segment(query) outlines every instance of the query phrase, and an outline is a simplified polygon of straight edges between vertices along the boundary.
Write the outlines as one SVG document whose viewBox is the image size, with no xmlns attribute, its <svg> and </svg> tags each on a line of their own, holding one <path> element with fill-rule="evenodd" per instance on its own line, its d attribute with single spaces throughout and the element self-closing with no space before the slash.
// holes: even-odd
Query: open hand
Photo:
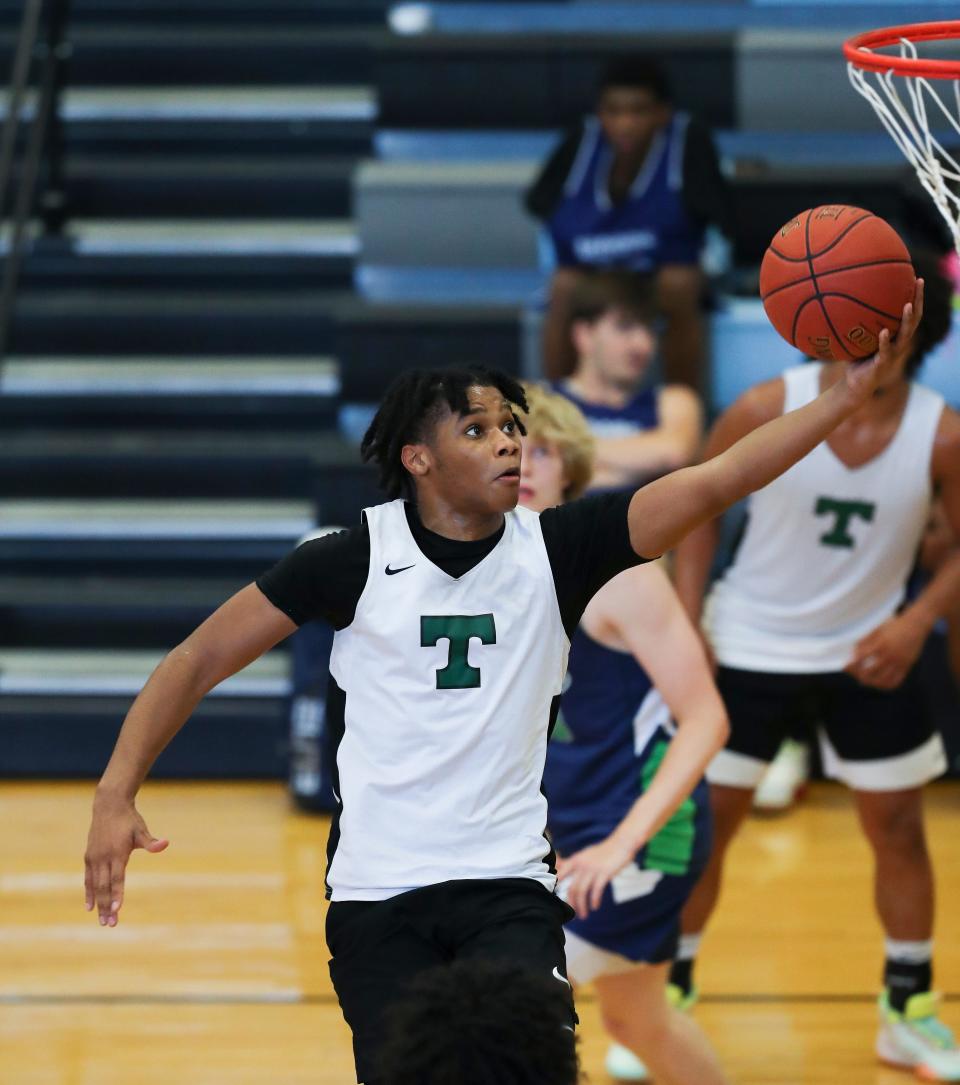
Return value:
<svg viewBox="0 0 960 1085">
<path fill-rule="evenodd" d="M 928 632 L 905 612 L 886 621 L 856 644 L 852 660 L 845 668 L 846 672 L 854 676 L 862 684 L 884 690 L 896 689 L 902 683 L 920 655 Z"/>
<path fill-rule="evenodd" d="M 581 919 L 599 907 L 605 888 L 618 873 L 633 861 L 637 849 L 622 843 L 612 835 L 599 844 L 585 848 L 558 862 L 558 881 L 564 883 L 564 893 L 568 902 Z"/>
<path fill-rule="evenodd" d="M 878 351 L 871 359 L 851 363 L 846 367 L 845 380 L 847 391 L 852 394 L 857 403 L 863 402 L 879 387 L 900 373 L 913 348 L 913 336 L 922 318 L 924 283 L 923 279 L 917 279 L 913 301 L 904 306 L 901 323 L 895 338 L 891 338 L 889 331 L 885 329 L 880 332 Z"/>
<path fill-rule="evenodd" d="M 96 903 L 101 926 L 115 927 L 123 901 L 125 870 L 132 850 L 140 848 L 155 854 L 167 848 L 170 841 L 153 837 L 132 801 L 104 799 L 99 796 L 95 801 L 85 858 L 85 899 L 87 911 L 92 911 Z"/>
</svg>

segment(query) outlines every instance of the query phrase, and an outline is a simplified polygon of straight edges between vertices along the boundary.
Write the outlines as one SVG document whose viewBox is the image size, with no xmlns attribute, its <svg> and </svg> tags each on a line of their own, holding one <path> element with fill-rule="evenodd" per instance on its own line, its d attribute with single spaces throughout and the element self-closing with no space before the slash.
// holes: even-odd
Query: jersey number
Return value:
<svg viewBox="0 0 960 1085">
<path fill-rule="evenodd" d="M 841 500 L 825 497 L 818 497 L 814 511 L 816 516 L 831 515 L 835 517 L 832 528 L 820 537 L 820 543 L 827 546 L 853 549 L 856 539 L 850 534 L 849 526 L 852 519 L 858 517 L 868 522 L 873 521 L 875 506 L 872 502 Z"/>
<path fill-rule="evenodd" d="M 436 671 L 436 688 L 442 690 L 479 688 L 481 684 L 481 673 L 479 668 L 471 666 L 468 661 L 469 641 L 476 638 L 483 644 L 496 644 L 496 632 L 493 613 L 470 616 L 421 616 L 421 647 L 435 647 L 442 638 L 449 641 L 447 665 Z"/>
</svg>

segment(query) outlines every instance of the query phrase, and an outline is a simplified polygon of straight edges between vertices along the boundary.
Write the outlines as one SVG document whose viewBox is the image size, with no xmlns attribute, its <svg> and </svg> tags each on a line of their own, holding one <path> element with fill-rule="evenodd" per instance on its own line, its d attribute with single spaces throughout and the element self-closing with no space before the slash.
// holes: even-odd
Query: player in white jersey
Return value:
<svg viewBox="0 0 960 1085">
<path fill-rule="evenodd" d="M 670 979 L 690 997 L 694 992 L 692 969 L 701 934 L 719 895 L 725 850 L 750 807 L 752 794 L 785 733 L 796 724 L 819 725 L 825 772 L 850 786 L 862 826 L 874 852 L 876 905 L 888 941 L 877 1052 L 887 1061 L 914 1068 L 934 1080 L 960 1081 L 960 1051 L 938 1018 L 931 983 L 933 876 L 924 835 L 921 799 L 923 785 L 946 770 L 943 743 L 925 716 L 913 666 L 934 623 L 960 601 L 960 555 L 943 564 L 919 596 L 903 606 L 906 585 L 928 517 L 932 494 L 938 490 L 954 529 L 960 529 L 960 418 L 937 394 L 912 380 L 926 353 L 947 334 L 951 315 L 949 287 L 933 266 L 929 270 L 926 314 L 909 357 L 827 440 L 774 482 L 750 496 L 746 531 L 730 567 L 715 584 L 703 609 L 703 624 L 719 666 L 717 681 L 731 720 L 731 738 L 709 768 L 716 837 L 713 856 L 684 913 L 680 953 Z M 717 421 L 704 455 L 717 456 L 758 426 L 809 403 L 845 369 L 845 363 L 810 363 L 788 369 L 782 377 L 750 389 Z M 716 519 L 695 530 L 677 550 L 677 589 L 692 616 L 698 620 L 720 526 Z"/>
<path fill-rule="evenodd" d="M 96 794 L 86 856 L 86 904 L 107 928 L 115 927 L 122 904 L 125 867 L 134 846 L 160 852 L 167 844 L 149 834 L 134 798 L 152 763 L 208 690 L 277 644 L 311 617 L 324 616 L 335 625 L 329 716 L 335 739 L 337 806 L 329 842 L 327 934 L 331 975 L 353 1037 L 358 1082 L 378 1081 L 386 1011 L 416 974 L 450 960 L 511 958 L 555 979 L 565 992 L 562 922 L 571 911 L 557 899 L 541 778 L 573 630 L 591 596 L 612 576 L 676 545 L 688 531 L 789 468 L 859 407 L 903 360 L 922 312 L 922 284 L 894 342 L 884 332 L 877 357 L 847 371 L 808 407 L 773 421 L 713 461 L 667 475 L 632 494 L 597 495 L 542 513 L 517 508 L 524 392 L 511 378 L 484 370 L 408 371 L 389 390 L 362 444 L 363 455 L 378 465 L 389 502 L 367 510 L 360 526 L 305 544 L 223 605 L 160 664 L 130 709 Z"/>
</svg>

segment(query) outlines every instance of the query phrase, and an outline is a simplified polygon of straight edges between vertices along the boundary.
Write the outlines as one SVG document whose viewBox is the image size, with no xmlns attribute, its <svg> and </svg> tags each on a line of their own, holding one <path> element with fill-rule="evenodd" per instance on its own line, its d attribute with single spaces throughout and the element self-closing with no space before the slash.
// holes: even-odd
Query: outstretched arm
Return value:
<svg viewBox="0 0 960 1085">
<path fill-rule="evenodd" d="M 838 425 L 868 399 L 875 389 L 897 371 L 911 350 L 911 339 L 922 315 L 923 280 L 918 280 L 914 302 L 905 306 L 901 326 L 894 340 L 885 329 L 880 334 L 879 352 L 871 360 L 848 365 L 842 378 L 809 404 L 774 419 L 745 436 L 720 455 L 694 467 L 685 468 L 649 484 L 635 493 L 629 511 L 630 541 L 638 555 L 651 558 L 673 548 L 698 525 L 712 519 L 750 493 L 768 484 L 814 449 Z"/>
<path fill-rule="evenodd" d="M 705 461 L 715 458 L 758 427 L 781 416 L 784 403 L 784 384 L 781 377 L 755 386 L 744 393 L 720 416 L 708 436 L 702 457 Z M 682 540 L 676 550 L 673 577 L 677 593 L 687 613 L 695 625 L 699 626 L 702 606 L 714 557 L 720 538 L 720 518 L 704 520 Z"/>
<path fill-rule="evenodd" d="M 728 731 L 727 716 L 710 672 L 702 644 L 663 570 L 656 565 L 647 565 L 627 571 L 608 583 L 592 601 L 583 621 L 605 643 L 612 641 L 630 650 L 645 669 L 668 706 L 678 729 L 652 783 L 606 840 L 562 860 L 557 873 L 565 881 L 568 900 L 580 916 L 598 907 L 605 887 L 616 874 L 634 859 L 637 851 L 664 825 L 697 784 L 713 754 L 724 744 Z M 636 620 L 642 609 L 643 621 Z"/>
<path fill-rule="evenodd" d="M 153 838 L 135 807 L 135 797 L 152 764 L 189 717 L 204 695 L 220 682 L 245 667 L 298 628 L 294 622 L 269 602 L 257 587 L 251 583 L 226 602 L 158 665 L 128 712 L 107 767 L 96 790 L 85 861 L 86 907 L 91 911 L 97 905 L 101 925 L 115 926 L 123 898 L 125 869 L 132 849 L 140 847 L 153 852 L 164 850 L 168 842 Z"/>
</svg>

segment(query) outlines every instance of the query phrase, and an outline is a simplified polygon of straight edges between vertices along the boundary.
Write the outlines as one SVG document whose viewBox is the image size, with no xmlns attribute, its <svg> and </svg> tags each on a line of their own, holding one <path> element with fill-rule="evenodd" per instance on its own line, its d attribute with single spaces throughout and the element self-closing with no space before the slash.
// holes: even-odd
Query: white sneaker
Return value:
<svg viewBox="0 0 960 1085">
<path fill-rule="evenodd" d="M 809 777 L 810 767 L 810 752 L 807 744 L 785 738 L 754 794 L 753 805 L 755 809 L 770 812 L 786 810 L 793 804 L 803 791 Z"/>
<path fill-rule="evenodd" d="M 631 1050 L 617 1043 L 611 1043 L 606 1055 L 605 1064 L 606 1071 L 611 1077 L 623 1081 L 641 1082 L 650 1080 L 649 1074 L 645 1065 Z"/>
<path fill-rule="evenodd" d="M 879 1005 L 881 1023 L 876 1042 L 876 1053 L 882 1062 L 905 1069 L 912 1069 L 917 1077 L 927 1081 L 942 1082 L 960 1082 L 960 1050 L 950 1029 L 940 1021 L 937 1014 L 941 997 L 931 992 L 913 995 L 907 1002 L 905 1011 L 901 1013 L 891 1009 L 886 992 L 880 996 Z"/>
</svg>

